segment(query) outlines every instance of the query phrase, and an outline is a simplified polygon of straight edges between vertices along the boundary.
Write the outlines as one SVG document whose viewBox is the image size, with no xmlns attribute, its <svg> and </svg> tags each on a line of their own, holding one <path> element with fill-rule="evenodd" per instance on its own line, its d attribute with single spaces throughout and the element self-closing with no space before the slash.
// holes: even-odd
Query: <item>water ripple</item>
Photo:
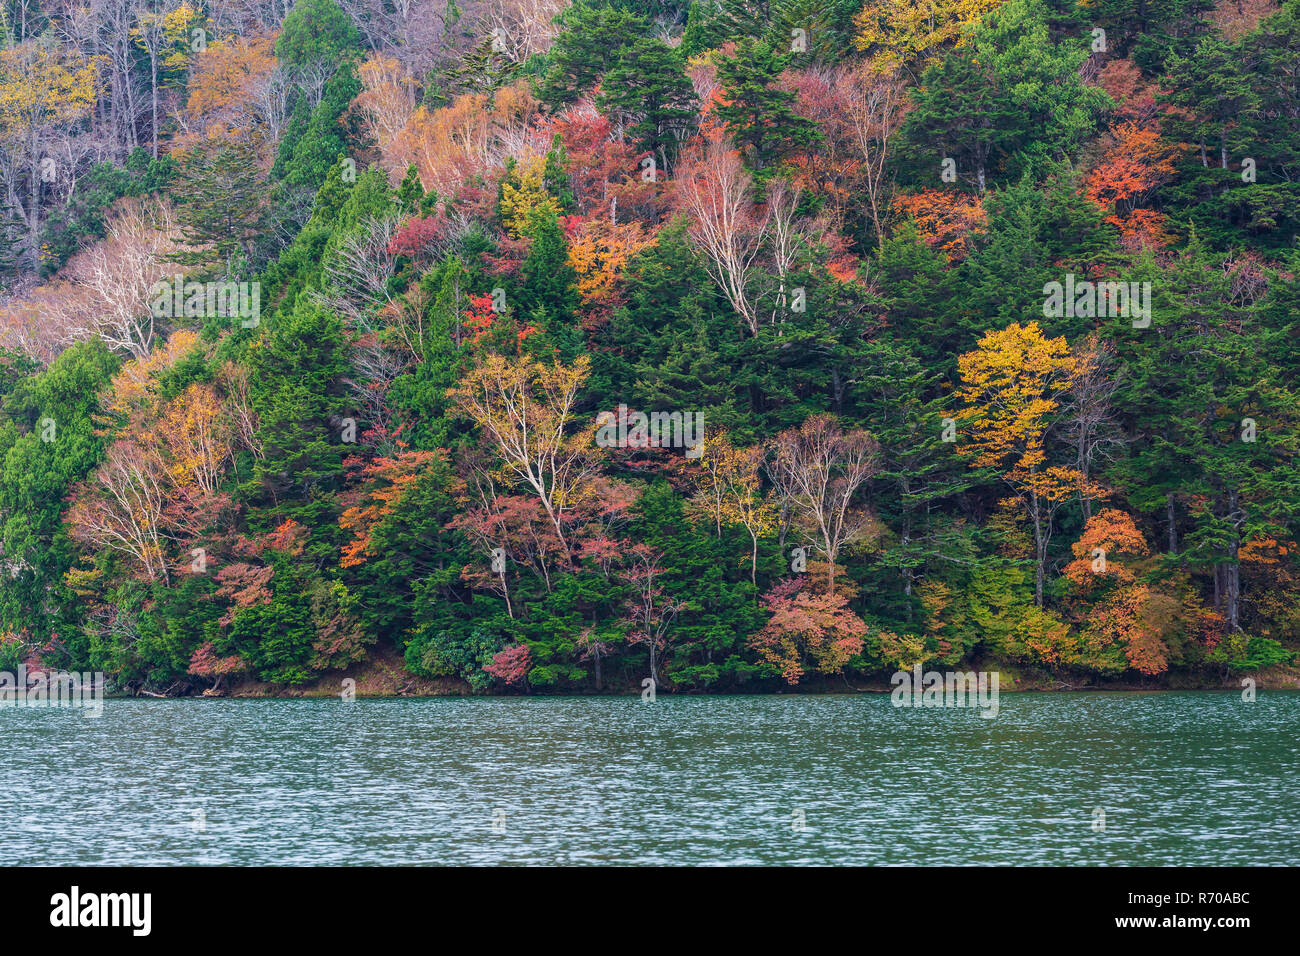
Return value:
<svg viewBox="0 0 1300 956">
<path fill-rule="evenodd" d="M 7 761 L 0 814 L 11 861 L 26 864 L 848 864 L 1295 865 L 1300 859 L 1300 693 L 1272 692 L 1246 704 L 1236 693 L 1004 694 L 996 720 L 962 709 L 894 709 L 885 695 L 747 697 L 547 698 L 332 701 L 327 700 L 109 701 L 100 720 L 69 711 L 0 708 L 0 743 Z"/>
</svg>

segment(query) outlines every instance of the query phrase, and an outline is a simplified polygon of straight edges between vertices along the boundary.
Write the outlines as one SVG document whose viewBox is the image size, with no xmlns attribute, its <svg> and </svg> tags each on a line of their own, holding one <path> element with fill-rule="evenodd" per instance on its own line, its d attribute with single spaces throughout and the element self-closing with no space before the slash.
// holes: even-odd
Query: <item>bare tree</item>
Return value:
<svg viewBox="0 0 1300 956">
<path fill-rule="evenodd" d="M 636 543 L 628 549 L 628 566 L 622 577 L 632 589 L 626 605 L 632 628 L 628 635 L 629 643 L 647 645 L 649 652 L 650 677 L 656 686 L 659 682 L 658 665 L 660 655 L 669 645 L 669 628 L 687 604 L 667 594 L 661 582 L 664 556 L 660 551 L 644 543 Z"/>
<path fill-rule="evenodd" d="M 69 304 L 85 294 L 82 290 L 63 280 L 56 280 L 48 284 L 25 290 L 17 290 L 0 308 L 0 340 L 6 345 L 43 362 L 50 362 L 70 343 L 71 336 L 62 317 L 69 310 Z"/>
<path fill-rule="evenodd" d="M 840 75 L 837 85 L 848 107 L 849 126 L 854 143 L 863 159 L 863 173 L 873 226 L 878 240 L 883 237 L 881 225 L 881 208 L 888 185 L 887 173 L 891 142 L 907 113 L 906 85 L 899 76 L 865 71 L 853 72 L 845 70 Z"/>
<path fill-rule="evenodd" d="M 164 554 L 163 513 L 167 500 L 164 484 L 166 468 L 156 453 L 148 444 L 129 440 L 113 442 L 104 460 L 75 501 L 66 518 L 73 537 L 97 548 L 106 548 L 124 553 L 135 559 L 148 579 L 167 582 L 169 577 Z"/>
<path fill-rule="evenodd" d="M 482 22 L 483 31 L 493 38 L 494 48 L 513 63 L 520 64 L 535 54 L 544 53 L 561 29 L 553 22 L 556 15 L 569 5 L 569 0 L 488 0 Z"/>
<path fill-rule="evenodd" d="M 247 367 L 228 361 L 219 371 L 218 380 L 226 397 L 226 403 L 232 423 L 235 441 L 251 452 L 258 461 L 262 460 L 265 455 L 263 444 L 257 437 L 258 417 L 252 406 Z"/>
<path fill-rule="evenodd" d="M 337 69 L 337 64 L 326 60 L 318 60 L 298 65 L 292 71 L 291 76 L 294 84 L 306 98 L 311 110 L 314 110 L 321 102 L 326 85 Z"/>
<path fill-rule="evenodd" d="M 327 291 L 316 295 L 325 305 L 347 317 L 362 333 L 374 331 L 370 317 L 376 308 L 392 303 L 388 283 L 395 270 L 396 257 L 390 250 L 391 241 L 397 230 L 398 218 L 391 216 L 368 217 L 344 238 L 337 249 L 325 260 L 324 269 L 328 284 Z"/>
<path fill-rule="evenodd" d="M 264 127 L 267 141 L 278 145 L 287 125 L 289 101 L 292 85 L 288 71 L 277 64 L 253 89 L 251 104 L 256 115 Z"/>
<path fill-rule="evenodd" d="M 425 354 L 425 336 L 426 332 L 425 317 L 432 297 L 425 289 L 417 285 L 410 290 L 399 300 L 386 307 L 384 311 L 385 325 L 397 338 L 408 354 L 409 361 L 418 362 L 422 361 Z"/>
<path fill-rule="evenodd" d="M 78 254 L 67 264 L 66 275 L 73 283 L 92 294 L 76 305 L 69 331 L 78 336 L 99 335 L 110 347 L 124 350 L 136 358 L 148 357 L 158 330 L 158 320 L 153 313 L 153 287 L 177 271 L 166 257 L 184 249 L 176 219 L 170 205 L 158 199 L 128 199 L 120 201 L 109 221 L 107 238 Z"/>
<path fill-rule="evenodd" d="M 680 162 L 674 182 L 679 206 L 690 218 L 689 235 L 704 254 L 706 269 L 751 333 L 756 336 L 759 326 L 758 310 L 754 288 L 758 260 L 770 214 L 767 207 L 756 207 L 752 197 L 752 178 L 744 166 L 739 153 L 724 138 L 706 135 L 697 138 Z"/>
<path fill-rule="evenodd" d="M 139 0 L 92 0 L 99 29 L 99 52 L 107 59 L 107 86 L 111 106 L 109 126 L 122 157 L 139 145 L 139 122 L 145 114 L 146 105 L 141 82 L 135 68 L 137 50 L 131 34 L 135 21 Z"/>
<path fill-rule="evenodd" d="M 1092 473 L 1099 462 L 1110 460 L 1125 440 L 1116 423 L 1112 400 L 1118 385 L 1115 348 L 1112 344 L 1103 340 L 1094 331 L 1075 348 L 1069 387 L 1062 398 L 1061 437 L 1075 449 L 1076 459 L 1075 466 L 1085 479 L 1080 483 L 1080 496 L 1084 522 L 1092 516 Z"/>
<path fill-rule="evenodd" d="M 790 307 L 787 292 L 787 280 L 798 260 L 810 245 L 805 226 L 795 216 L 802 194 L 801 190 L 792 186 L 783 178 L 778 177 L 771 180 L 767 187 L 767 207 L 770 226 L 769 233 L 770 257 L 777 285 L 774 304 L 770 318 L 770 325 L 776 325 L 779 316 Z"/>
<path fill-rule="evenodd" d="M 151 121 L 150 125 L 151 145 L 151 155 L 156 159 L 158 155 L 159 95 L 159 62 L 164 46 L 167 41 L 165 13 L 146 9 L 135 10 L 136 21 L 132 33 L 141 47 L 145 50 L 149 60 L 150 82 L 150 99 Z"/>
<path fill-rule="evenodd" d="M 281 24 L 293 5 L 293 0 L 209 0 L 205 5 L 209 18 L 217 30 L 223 34 L 248 35 L 263 30 L 268 25 Z"/>
<path fill-rule="evenodd" d="M 833 594 L 835 564 L 841 549 L 876 525 L 868 510 L 853 507 L 853 499 L 860 486 L 877 471 L 880 445 L 863 429 L 845 432 L 829 414 L 811 415 L 799 428 L 786 430 L 778 435 L 770 473 L 778 497 L 788 504 L 791 514 L 803 523 L 803 533 L 821 548 L 828 561 L 828 593 Z"/>
</svg>

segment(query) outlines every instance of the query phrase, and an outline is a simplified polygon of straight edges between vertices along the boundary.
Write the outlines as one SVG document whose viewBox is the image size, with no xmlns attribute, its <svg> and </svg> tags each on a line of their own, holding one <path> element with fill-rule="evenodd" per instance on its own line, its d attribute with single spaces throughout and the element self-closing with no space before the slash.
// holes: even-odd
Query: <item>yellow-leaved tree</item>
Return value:
<svg viewBox="0 0 1300 956">
<path fill-rule="evenodd" d="M 592 433 L 568 435 L 578 394 L 590 374 L 589 357 L 580 355 L 572 364 L 539 361 L 528 356 L 512 357 L 491 354 L 465 375 L 460 385 L 447 391 L 460 414 L 476 423 L 489 446 L 501 460 L 504 475 L 527 486 L 537 498 L 552 525 L 570 569 L 575 564 L 565 528 L 565 515 L 581 500 L 596 469 Z"/>
<path fill-rule="evenodd" d="M 176 7 L 162 10 L 141 10 L 130 33 L 133 41 L 148 56 L 151 90 L 151 154 L 155 159 L 158 155 L 160 89 L 170 82 L 181 83 L 192 51 L 198 48 L 193 43 L 192 32 L 208 21 L 200 8 L 182 0 Z"/>
<path fill-rule="evenodd" d="M 1079 491 L 1086 479 L 1077 469 L 1051 465 L 1047 461 L 1046 438 L 1060 407 L 1060 395 L 1068 388 L 1075 363 L 1064 337 L 1048 338 L 1034 322 L 1022 326 L 1015 322 L 1005 329 L 988 331 L 978 342 L 976 349 L 959 357 L 961 385 L 958 391 L 963 444 L 973 468 L 995 468 L 1014 494 L 1006 503 L 1018 503 L 1033 527 L 1036 565 L 1035 592 L 1036 605 L 1042 606 L 1046 559 L 1055 510 Z"/>
<path fill-rule="evenodd" d="M 184 392 L 165 407 L 157 425 L 157 432 L 167 450 L 168 474 L 172 483 L 179 487 L 196 487 L 206 496 L 216 495 L 228 461 L 233 451 L 233 432 L 227 412 L 215 387 L 205 383 L 192 383 Z"/>
<path fill-rule="evenodd" d="M 751 538 L 751 582 L 756 583 L 757 546 L 758 538 L 776 526 L 779 515 L 774 505 L 762 495 L 761 470 L 766 456 L 761 447 L 735 448 L 726 432 L 718 432 L 706 440 L 693 480 L 694 492 L 691 499 L 699 509 L 713 519 L 719 535 L 723 523 L 744 525 Z"/>
<path fill-rule="evenodd" d="M 27 209 L 21 210 L 29 236 L 29 253 L 33 265 L 37 264 L 42 221 L 40 203 L 42 184 L 55 170 L 42 170 L 41 165 L 45 142 L 55 130 L 81 121 L 95 105 L 98 87 L 96 62 L 74 53 L 61 53 L 36 39 L 0 51 L 0 145 L 16 167 L 27 171 Z"/>
<path fill-rule="evenodd" d="M 512 237 L 519 238 L 531 233 L 533 225 L 536 221 L 558 216 L 560 209 L 558 201 L 547 190 L 545 181 L 547 161 L 545 155 L 538 155 L 515 167 L 503 182 L 500 209 L 502 222 Z"/>
<path fill-rule="evenodd" d="M 930 57 L 943 45 L 960 41 L 963 30 L 976 22 L 988 11 L 999 5 L 1003 0 L 870 0 L 855 18 L 855 45 L 869 56 L 869 68 L 881 72 L 905 70 L 917 78 Z"/>
</svg>

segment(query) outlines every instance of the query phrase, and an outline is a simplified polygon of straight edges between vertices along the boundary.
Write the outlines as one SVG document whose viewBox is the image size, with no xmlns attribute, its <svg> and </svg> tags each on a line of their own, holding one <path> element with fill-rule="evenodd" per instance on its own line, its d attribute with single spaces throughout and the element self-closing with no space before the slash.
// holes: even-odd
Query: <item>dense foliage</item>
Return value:
<svg viewBox="0 0 1300 956">
<path fill-rule="evenodd" d="M 293 686 L 399 654 L 412 674 L 502 691 L 628 689 L 650 676 L 668 690 L 774 689 L 924 666 L 1001 668 L 1045 680 L 1212 681 L 1292 664 L 1300 647 L 1300 328 L 1300 1 L 944 0 L 693 0 L 503 0 L 466 4 L 301 0 L 296 3 L 94 0 L 90 14 L 65 3 L 0 1 L 0 333 L 0 662 L 103 670 L 126 689 L 187 694 L 253 680 Z"/>
</svg>

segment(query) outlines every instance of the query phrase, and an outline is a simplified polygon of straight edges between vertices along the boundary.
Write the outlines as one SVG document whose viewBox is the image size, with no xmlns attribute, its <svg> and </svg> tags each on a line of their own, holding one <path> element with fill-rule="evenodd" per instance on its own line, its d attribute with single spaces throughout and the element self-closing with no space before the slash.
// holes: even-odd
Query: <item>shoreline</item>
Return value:
<svg viewBox="0 0 1300 956">
<path fill-rule="evenodd" d="M 641 688 L 631 685 L 621 689 L 585 690 L 571 688 L 561 691 L 534 689 L 527 692 L 497 693 L 473 690 L 467 682 L 452 678 L 430 679 L 413 677 L 401 686 L 385 686 L 386 682 L 364 679 L 344 672 L 331 679 L 323 678 L 306 685 L 291 687 L 248 681 L 224 690 L 172 695 L 116 693 L 105 699 L 135 698 L 216 700 L 225 699 L 326 699 L 340 697 L 342 680 L 356 679 L 354 698 L 380 699 L 497 698 L 525 697 L 536 698 L 619 698 L 640 696 Z M 1017 678 L 1002 671 L 999 693 L 1131 693 L 1196 692 L 1215 693 L 1244 691 L 1243 678 L 1253 678 L 1255 691 L 1300 690 L 1300 674 L 1289 670 L 1233 677 L 1221 682 L 1195 681 L 1149 684 L 1123 680 L 1077 683 L 1036 677 Z M 670 697 L 731 696 L 782 697 L 802 696 L 808 697 L 856 694 L 890 694 L 895 688 L 886 681 L 853 682 L 837 680 L 824 680 L 797 687 L 730 687 L 722 689 L 662 689 L 658 692 Z"/>
<path fill-rule="evenodd" d="M 603 690 L 567 688 L 561 691 L 535 687 L 524 692 L 476 691 L 467 681 L 456 677 L 424 678 L 408 672 L 397 649 L 377 648 L 370 658 L 347 669 L 329 672 L 299 686 L 279 685 L 246 678 L 220 689 L 189 689 L 171 695 L 151 690 L 127 690 L 105 695 L 106 699 L 324 699 L 340 697 L 347 681 L 352 681 L 351 689 L 356 698 L 393 699 L 468 697 L 482 698 L 531 697 L 638 697 L 642 692 L 639 675 L 610 680 Z M 1281 666 L 1254 673 L 1213 678 L 1186 674 L 1162 675 L 1162 680 L 1102 679 L 1087 677 L 1067 679 L 1032 668 L 999 668 L 999 693 L 1074 693 L 1079 692 L 1146 693 L 1166 691 L 1242 692 L 1244 678 L 1253 679 L 1255 690 L 1300 690 L 1300 666 Z M 810 678 L 793 687 L 776 678 L 717 688 L 698 689 L 661 687 L 659 692 L 668 696 L 815 696 L 841 694 L 889 694 L 894 688 L 887 677 L 854 679 L 839 676 Z M 951 670 L 976 670 L 972 667 Z"/>
</svg>

